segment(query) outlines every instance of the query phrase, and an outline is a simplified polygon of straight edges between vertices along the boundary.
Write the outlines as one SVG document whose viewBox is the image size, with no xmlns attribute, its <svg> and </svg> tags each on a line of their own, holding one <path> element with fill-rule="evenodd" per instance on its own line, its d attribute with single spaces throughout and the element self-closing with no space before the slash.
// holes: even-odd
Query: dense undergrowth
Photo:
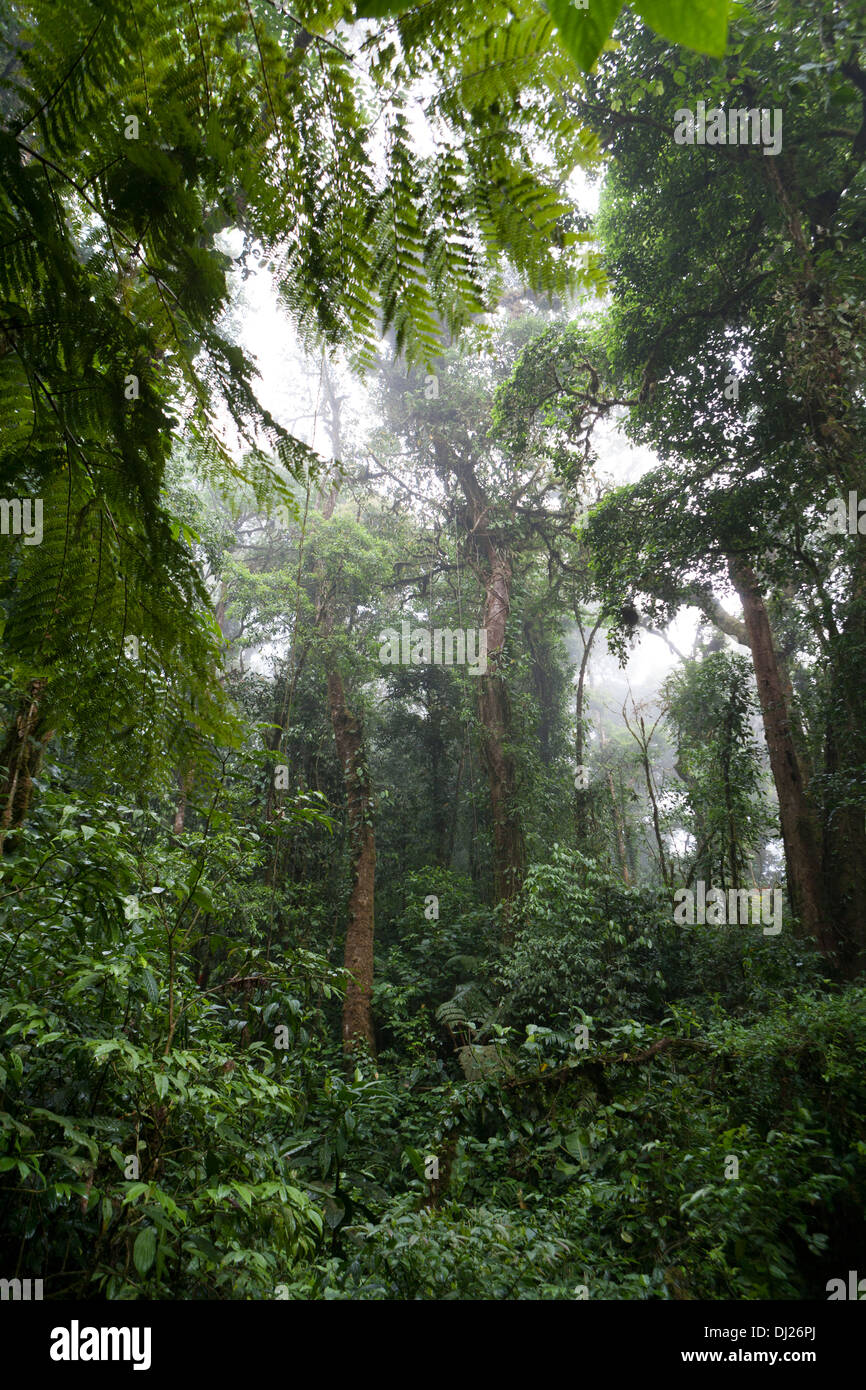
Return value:
<svg viewBox="0 0 866 1390">
<path fill-rule="evenodd" d="M 747 928 L 674 928 L 664 892 L 626 889 L 594 861 L 557 847 L 527 875 L 512 947 L 500 949 L 495 913 L 475 902 L 469 881 L 442 870 L 408 877 L 401 909 L 381 925 L 376 997 L 380 1054 L 346 1064 L 333 1040 L 343 972 L 329 964 L 325 914 L 259 882 L 267 830 L 263 821 L 215 810 L 204 830 L 173 838 L 156 812 L 52 789 L 48 780 L 8 862 L 0 905 L 2 1008 L 0 1255 L 9 1274 L 45 1278 L 48 1297 L 175 1298 L 409 1298 L 802 1299 L 826 1297 L 825 1284 L 862 1245 L 866 1188 L 866 988 L 830 984 L 806 941 L 766 939 Z M 301 909 L 309 931 L 304 948 L 285 940 Z M 439 917 L 424 916 L 433 893 Z"/>
</svg>

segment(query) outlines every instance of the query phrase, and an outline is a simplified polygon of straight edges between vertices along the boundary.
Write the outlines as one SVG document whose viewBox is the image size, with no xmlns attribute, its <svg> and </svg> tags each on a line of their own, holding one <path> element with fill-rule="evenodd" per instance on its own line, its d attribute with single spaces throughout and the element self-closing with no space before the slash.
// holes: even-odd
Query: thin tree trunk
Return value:
<svg viewBox="0 0 866 1390">
<path fill-rule="evenodd" d="M 584 647 L 579 672 L 575 703 L 575 753 L 578 776 L 584 765 L 586 734 L 584 715 L 584 700 L 585 682 L 589 659 L 593 643 L 601 624 L 600 615 L 588 637 L 584 639 L 582 626 L 580 629 Z M 579 850 L 584 847 L 588 838 L 587 827 L 588 789 L 580 784 L 580 779 L 575 785 L 574 821 L 576 846 Z"/>
<path fill-rule="evenodd" d="M 350 975 L 342 1012 L 342 1043 L 347 1054 L 362 1044 L 375 1053 L 375 1035 L 372 1011 L 372 992 L 374 968 L 374 914 L 376 851 L 372 817 L 372 792 L 362 721 L 349 710 L 343 679 L 327 644 L 334 621 L 334 597 L 325 598 L 321 573 L 316 607 L 326 645 L 325 654 L 329 711 L 346 789 L 351 885 L 347 916 L 344 963 Z M 333 457 L 341 458 L 341 399 L 327 364 L 323 363 L 322 384 L 330 406 L 329 426 Z M 330 521 L 336 505 L 340 484 L 332 485 L 319 502 L 324 521 Z"/>
<path fill-rule="evenodd" d="M 450 868 L 452 862 L 459 814 L 461 784 L 466 757 L 466 744 L 464 743 L 458 767 L 456 778 L 452 812 L 449 821 L 446 855 L 442 867 Z"/>
<path fill-rule="evenodd" d="M 32 791 L 32 777 L 38 771 L 42 755 L 42 745 L 51 737 L 51 733 L 40 733 L 43 722 L 41 702 L 46 686 L 45 679 L 35 679 L 30 683 L 17 715 L 8 731 L 0 757 L 0 854 L 6 847 L 7 836 L 19 828 L 28 813 Z"/>
<path fill-rule="evenodd" d="M 510 700 L 506 683 L 499 669 L 504 645 L 507 619 L 510 605 L 511 568 L 506 558 L 497 552 L 487 577 L 483 623 L 487 633 L 488 671 L 480 677 L 479 714 L 482 731 L 482 744 L 490 792 L 494 845 L 494 889 L 496 900 L 505 904 L 503 928 L 506 942 L 510 941 L 512 932 L 510 903 L 520 890 L 525 872 L 525 846 L 516 797 L 516 764 L 512 749 L 512 721 Z"/>
<path fill-rule="evenodd" d="M 450 862 L 449 819 L 446 801 L 446 747 L 443 735 L 443 706 L 441 700 L 442 693 L 435 677 L 438 673 L 434 672 L 434 677 L 428 686 L 426 703 L 427 715 L 424 738 L 431 782 L 431 824 L 435 862 L 439 868 L 447 868 Z"/>
<path fill-rule="evenodd" d="M 179 793 L 173 824 L 173 835 L 180 836 L 184 830 L 189 790 L 192 779 L 192 773 L 178 772 Z"/>
<path fill-rule="evenodd" d="M 633 712 L 637 728 L 632 727 L 627 714 L 627 706 L 623 705 L 622 716 L 626 727 L 638 746 L 640 753 L 640 759 L 652 812 L 654 833 L 659 856 L 659 864 L 662 880 L 665 885 L 673 885 L 673 864 L 669 866 L 665 852 L 656 793 L 652 772 L 650 753 L 650 745 L 661 718 L 657 718 L 648 735 L 644 718 L 632 696 Z M 621 787 L 621 797 L 624 805 L 624 793 Z"/>
<path fill-rule="evenodd" d="M 673 878 L 672 868 L 669 870 L 665 854 L 657 801 L 648 752 L 647 748 L 643 748 L 641 759 L 648 793 L 651 804 L 655 838 L 659 854 L 660 869 L 663 883 L 670 884 Z"/>
<path fill-rule="evenodd" d="M 349 901 L 344 963 L 351 976 L 343 1006 L 342 1033 L 344 1049 L 351 1050 L 362 1040 L 375 1052 L 375 1037 L 372 1013 L 375 865 L 376 857 L 374 833 L 371 823 L 371 789 L 361 723 L 348 709 L 342 677 L 333 667 L 327 674 L 329 711 L 346 786 L 352 888 Z"/>
<path fill-rule="evenodd" d="M 630 878 L 625 845 L 624 829 L 621 812 L 616 797 L 613 780 L 612 771 L 608 769 L 607 775 L 613 811 L 613 816 L 619 860 L 622 876 L 626 886 L 630 886 Z"/>
</svg>

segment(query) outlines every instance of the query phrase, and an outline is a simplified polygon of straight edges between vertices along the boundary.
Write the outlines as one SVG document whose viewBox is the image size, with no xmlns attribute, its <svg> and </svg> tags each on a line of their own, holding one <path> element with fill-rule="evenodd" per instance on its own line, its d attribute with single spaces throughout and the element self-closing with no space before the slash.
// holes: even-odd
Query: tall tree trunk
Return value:
<svg viewBox="0 0 866 1390">
<path fill-rule="evenodd" d="M 589 660 L 594 640 L 601 624 L 601 616 L 597 619 L 588 637 L 584 633 L 579 615 L 575 613 L 584 646 L 579 671 L 575 702 L 575 755 L 578 772 L 575 787 L 574 820 L 576 847 L 581 850 L 586 847 L 588 836 L 587 814 L 589 797 L 588 788 L 584 783 L 585 777 L 581 777 L 581 770 L 585 768 L 586 727 L 584 716 L 585 683 Z"/>
<path fill-rule="evenodd" d="M 44 717 L 40 706 L 47 682 L 43 679 L 36 679 L 30 682 L 27 692 L 20 704 L 18 713 L 10 727 L 0 755 L 0 853 L 8 849 L 7 836 L 19 828 L 28 813 L 32 791 L 32 777 L 38 771 L 42 756 L 42 746 L 52 736 L 44 731 Z"/>
<path fill-rule="evenodd" d="M 189 787 L 192 779 L 192 774 L 179 771 L 177 776 L 178 780 L 179 793 L 173 823 L 173 834 L 177 836 L 181 835 L 184 829 Z"/>
<path fill-rule="evenodd" d="M 629 820 L 625 825 L 625 840 L 626 858 L 632 883 L 637 884 L 639 878 L 640 864 L 639 854 L 636 842 L 636 831 L 633 821 Z"/>
<path fill-rule="evenodd" d="M 431 795 L 431 825 L 434 859 L 438 867 L 447 869 L 450 863 L 451 843 L 449 832 L 451 821 L 446 800 L 447 792 L 447 751 L 443 728 L 443 690 L 437 677 L 441 674 L 434 667 L 426 691 L 426 705 L 427 715 L 424 732 L 425 750 L 430 773 Z"/>
<path fill-rule="evenodd" d="M 673 884 L 673 865 L 668 866 L 661 829 L 658 803 L 653 779 L 648 747 L 642 745 L 641 752 L 641 759 L 647 790 L 651 805 L 654 831 L 659 857 L 660 870 L 663 883 L 668 884 Z"/>
<path fill-rule="evenodd" d="M 348 708 L 342 678 L 333 666 L 327 676 L 329 711 L 346 786 L 352 888 L 349 901 L 344 963 L 351 976 L 343 1006 L 342 1033 L 344 1049 L 351 1050 L 362 1040 L 374 1051 L 375 1041 L 372 1013 L 375 866 L 376 858 L 374 833 L 371 823 L 371 790 L 361 723 Z"/>
<path fill-rule="evenodd" d="M 736 557 L 729 557 L 729 573 L 741 601 L 751 649 L 771 767 L 778 797 L 780 821 L 786 859 L 787 881 L 793 910 L 806 932 L 835 966 L 839 966 L 838 941 L 833 931 L 823 892 L 820 833 L 816 818 L 807 800 L 804 776 L 792 732 L 789 708 L 792 693 L 786 686 L 776 654 L 766 608 L 755 573 L 747 563 Z"/>
<path fill-rule="evenodd" d="M 464 767 L 467 755 L 467 747 L 464 742 L 456 776 L 452 810 L 449 819 L 446 853 L 441 867 L 449 868 L 452 862 L 460 807 L 460 794 Z"/>
<path fill-rule="evenodd" d="M 845 606 L 841 632 L 831 632 L 829 671 L 830 678 L 825 740 L 825 769 L 827 780 L 824 809 L 825 833 L 823 847 L 825 892 L 838 938 L 843 973 L 853 977 L 866 967 L 866 817 L 862 796 L 862 770 L 866 760 L 866 687 L 863 658 L 866 647 L 866 536 L 858 530 L 852 539 L 854 549 L 850 598 Z M 864 476 L 862 467 L 855 467 L 849 485 L 864 496 Z"/>
<path fill-rule="evenodd" d="M 516 782 L 516 769 L 514 757 L 509 745 L 511 726 L 511 709 L 505 680 L 495 672 L 482 678 L 482 685 L 479 697 L 479 715 L 482 727 L 482 740 L 490 793 L 494 843 L 494 889 L 497 901 L 509 901 L 519 892 L 525 870 L 525 850 L 522 829 L 515 804 Z"/>
<path fill-rule="evenodd" d="M 497 551 L 487 577 L 483 623 L 487 633 L 487 672 L 480 677 L 479 716 L 482 732 L 482 746 L 489 782 L 494 844 L 494 890 L 497 901 L 505 904 L 503 926 L 506 943 L 512 938 L 512 927 L 510 903 L 520 890 L 525 872 L 525 848 L 522 825 L 517 805 L 516 763 L 512 749 L 512 716 L 508 688 L 500 670 L 510 603 L 511 568 L 507 559 Z"/>
<path fill-rule="evenodd" d="M 652 771 L 652 764 L 650 754 L 650 745 L 662 716 L 658 717 L 648 733 L 644 717 L 632 696 L 634 727 L 630 721 L 625 703 L 622 712 L 623 722 L 638 746 L 645 783 L 652 811 L 653 824 L 662 881 L 665 885 L 673 885 L 673 862 L 669 866 L 665 850 L 657 796 Z M 620 768 L 620 804 L 625 807 L 625 791 Z M 625 839 L 627 844 L 630 836 L 626 830 Z"/>
<path fill-rule="evenodd" d="M 612 771 L 608 769 L 607 776 L 613 811 L 613 817 L 620 868 L 625 886 L 631 886 L 629 870 L 625 844 L 624 824 L 619 804 L 618 804 L 613 781 Z"/>
<path fill-rule="evenodd" d="M 375 838 L 372 823 L 372 796 L 367 754 L 361 721 L 349 710 L 342 676 L 327 643 L 335 620 L 335 596 L 325 596 L 323 576 L 320 570 L 316 607 L 325 643 L 325 656 L 329 712 L 346 787 L 351 881 L 343 962 L 350 975 L 342 1013 L 342 1043 L 347 1054 L 362 1044 L 375 1053 L 375 1035 L 372 1011 L 374 960 Z M 341 421 L 342 399 L 325 360 L 321 379 L 329 407 L 329 429 L 334 459 L 342 456 Z M 339 492 L 339 483 L 331 485 L 320 501 L 320 509 L 326 522 L 332 518 Z"/>
<path fill-rule="evenodd" d="M 842 972 L 852 977 L 860 972 L 866 963 L 866 832 L 863 804 L 848 805 L 843 791 L 842 795 L 835 793 L 824 811 L 826 830 L 824 838 L 823 874 L 830 919 L 835 924 Z M 859 730 L 853 730 L 845 711 L 855 701 L 863 701 L 859 691 L 849 701 L 835 694 L 839 684 L 850 681 L 852 672 L 834 668 L 825 737 L 825 769 L 831 786 L 835 784 L 845 789 L 857 784 L 863 764 L 862 738 L 866 720 L 866 711 L 861 716 L 863 723 Z M 853 665 L 851 655 L 843 654 L 839 660 Z M 865 650 L 861 641 L 859 651 Z"/>
<path fill-rule="evenodd" d="M 522 886 L 526 862 L 522 822 L 517 801 L 516 761 L 514 757 L 511 707 L 506 683 L 501 671 L 511 597 L 512 571 L 509 557 L 493 535 L 490 522 L 492 504 L 480 485 L 471 459 L 457 455 L 439 435 L 433 437 L 439 472 L 456 474 L 468 506 L 471 540 L 477 555 L 476 571 L 485 591 L 483 626 L 486 633 L 487 671 L 481 676 L 478 702 L 482 749 L 488 777 L 493 831 L 494 891 L 497 902 L 503 902 L 503 933 L 506 943 L 512 939 L 511 903 Z"/>
</svg>

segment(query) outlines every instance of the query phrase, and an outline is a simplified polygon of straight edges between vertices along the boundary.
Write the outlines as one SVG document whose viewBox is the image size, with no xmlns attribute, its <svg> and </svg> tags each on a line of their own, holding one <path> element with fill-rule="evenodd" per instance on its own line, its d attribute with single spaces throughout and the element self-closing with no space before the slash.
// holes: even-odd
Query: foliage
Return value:
<svg viewBox="0 0 866 1390">
<path fill-rule="evenodd" d="M 300 1254 L 313 1251 L 322 1216 L 294 1181 L 284 1141 L 302 1102 L 300 1079 L 289 1052 L 274 1050 L 274 1024 L 283 1022 L 296 1042 L 311 1014 L 317 985 L 327 994 L 340 982 L 319 958 L 297 949 L 273 967 L 252 941 L 224 939 L 220 982 L 203 991 L 195 956 L 208 916 L 225 911 L 221 886 L 229 872 L 248 873 L 259 857 L 252 828 L 235 823 L 208 840 L 193 836 L 181 849 L 160 843 L 158 817 L 128 807 L 49 794 L 4 880 L 2 1028 L 4 1263 L 14 1265 L 23 1242 L 26 1263 L 49 1264 L 66 1296 L 161 1297 L 170 1284 L 185 1297 L 264 1297 Z"/>
<path fill-rule="evenodd" d="M 732 9 L 717 1 L 457 2 L 167 0 L 0 3 L 0 640 L 0 1274 L 44 1279 L 47 1298 L 129 1300 L 814 1300 L 861 1258 L 866 1204 L 864 556 L 861 534 L 821 527 L 829 500 L 866 486 L 863 476 L 863 16 L 835 0 L 753 0 Z M 700 102 L 784 110 L 782 149 L 679 146 L 676 114 Z M 673 894 L 700 879 L 738 891 L 784 885 L 783 929 L 678 922 Z M 295 350 L 269 410 L 271 356 L 253 290 L 291 319 Z M 488 662 L 427 658 L 415 629 L 492 638 Z M 8 527 L 13 497 L 42 504 L 40 544 Z M 573 205 L 574 172 L 604 177 L 598 217 Z M 795 846 L 815 853 L 804 904 Z M 387 634 L 407 627 L 411 651 L 395 659 Z"/>
<path fill-rule="evenodd" d="M 690 874 L 724 886 L 746 881 L 748 865 L 765 828 L 766 816 L 762 800 L 762 768 L 753 726 L 758 713 L 751 689 L 751 673 L 744 657 L 714 651 L 670 678 L 663 693 L 667 715 L 677 732 L 677 770 L 685 785 L 685 795 L 691 812 L 690 827 L 695 847 Z"/>
<path fill-rule="evenodd" d="M 655 996 L 661 1002 L 664 981 L 659 969 L 659 951 L 670 914 L 669 905 L 657 891 L 629 889 L 591 861 L 553 845 L 549 862 L 535 867 L 528 876 L 518 917 L 519 927 L 514 949 L 504 967 L 504 981 L 508 994 L 508 1018 L 512 1022 L 568 1026 L 584 1015 L 606 1014 L 612 1009 L 628 1013 Z"/>
</svg>

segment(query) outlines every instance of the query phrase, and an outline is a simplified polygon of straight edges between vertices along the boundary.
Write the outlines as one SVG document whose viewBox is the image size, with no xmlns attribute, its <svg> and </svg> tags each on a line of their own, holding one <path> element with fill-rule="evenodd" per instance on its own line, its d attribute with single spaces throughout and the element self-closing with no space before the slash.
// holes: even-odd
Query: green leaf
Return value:
<svg viewBox="0 0 866 1390">
<path fill-rule="evenodd" d="M 142 970 L 142 978 L 148 998 L 154 1003 L 158 1001 L 159 995 L 159 990 L 157 982 L 152 972 L 148 969 Z"/>
<path fill-rule="evenodd" d="M 547 7 L 559 31 L 561 46 L 582 70 L 588 70 L 592 68 L 610 33 L 622 5 L 622 0 L 590 0 L 587 9 L 577 9 L 572 0 L 547 0 Z"/>
<path fill-rule="evenodd" d="M 201 1253 L 212 1263 L 216 1265 L 220 1264 L 222 1257 L 221 1253 L 208 1238 L 201 1234 L 193 1234 L 184 1241 L 184 1249 L 191 1249 Z"/>
<path fill-rule="evenodd" d="M 680 1211 L 684 1212 L 694 1204 L 713 1191 L 712 1186 L 705 1186 L 690 1195 L 690 1196 L 680 1203 Z"/>
<path fill-rule="evenodd" d="M 584 1150 L 584 1145 L 588 1145 L 587 1135 L 582 1131 L 577 1130 L 562 1138 L 562 1143 L 569 1154 L 573 1157 L 577 1157 L 584 1163 L 587 1156 Z"/>
<path fill-rule="evenodd" d="M 240 1201 L 246 1208 L 251 1209 L 253 1196 L 253 1190 L 249 1185 L 234 1181 L 231 1185 Z"/>
<path fill-rule="evenodd" d="M 409 1160 L 419 1177 L 425 1181 L 425 1165 L 422 1155 L 414 1148 L 407 1146 L 404 1151 Z"/>
<path fill-rule="evenodd" d="M 661 36 L 673 42 L 714 57 L 723 57 L 726 48 L 728 19 L 728 0 L 634 0 L 633 8 Z"/>
<path fill-rule="evenodd" d="M 580 1174 L 582 1170 L 580 1166 L 568 1163 L 562 1159 L 558 1159 L 555 1166 L 555 1171 L 562 1173 L 569 1176 Z"/>
<path fill-rule="evenodd" d="M 86 971 L 66 992 L 66 998 L 71 999 L 80 993 L 90 985 L 99 980 L 101 977 L 100 971 Z"/>
<path fill-rule="evenodd" d="M 156 1229 L 151 1226 L 142 1230 L 136 1238 L 133 1251 L 133 1260 L 138 1273 L 144 1276 L 153 1264 L 156 1252 Z"/>
</svg>

